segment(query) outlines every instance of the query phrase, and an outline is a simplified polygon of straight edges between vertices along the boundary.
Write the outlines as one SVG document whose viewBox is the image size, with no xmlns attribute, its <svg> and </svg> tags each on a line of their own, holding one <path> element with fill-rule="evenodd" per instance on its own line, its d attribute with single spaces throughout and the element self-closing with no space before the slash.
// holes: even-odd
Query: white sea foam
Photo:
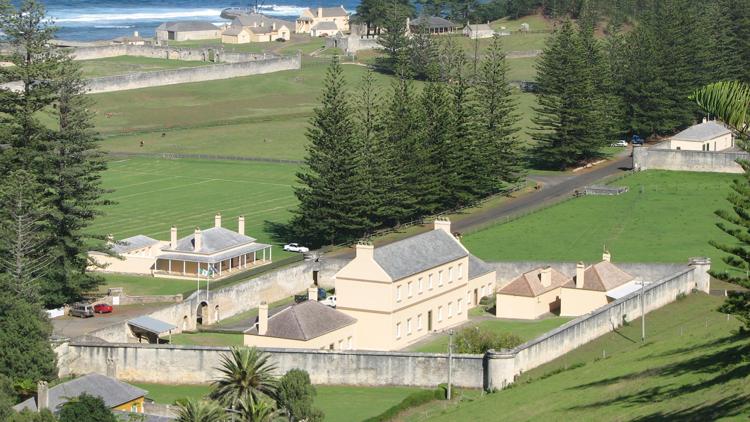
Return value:
<svg viewBox="0 0 750 422">
<path fill-rule="evenodd" d="M 95 25 L 94 28 L 101 29 L 126 29 L 133 28 L 136 26 L 132 25 Z"/>
<path fill-rule="evenodd" d="M 302 6 L 286 5 L 274 5 L 267 5 L 259 6 L 260 12 L 267 15 L 272 16 L 299 16 L 307 7 Z"/>
<path fill-rule="evenodd" d="M 176 19 L 201 18 L 214 18 L 220 15 L 222 9 L 197 9 L 193 10 L 182 11 L 172 10 L 157 10 L 133 13 L 123 13 L 124 11 L 120 10 L 116 13 L 94 13 L 77 15 L 68 17 L 52 18 L 57 23 L 75 23 L 98 22 L 140 21 Z"/>
</svg>

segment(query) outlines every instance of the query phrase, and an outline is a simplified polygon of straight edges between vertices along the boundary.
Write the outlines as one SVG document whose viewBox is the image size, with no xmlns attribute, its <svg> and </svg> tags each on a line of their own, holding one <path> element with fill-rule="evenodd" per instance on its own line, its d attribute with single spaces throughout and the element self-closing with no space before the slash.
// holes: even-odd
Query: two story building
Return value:
<svg viewBox="0 0 750 422">
<path fill-rule="evenodd" d="M 332 35 L 338 32 L 349 32 L 349 15 L 343 6 L 325 8 L 319 7 L 316 9 L 309 8 L 304 10 L 296 20 L 295 29 L 295 33 L 305 33 L 314 36 L 325 36 Z"/>
<path fill-rule="evenodd" d="M 291 31 L 292 23 L 287 21 L 273 18 L 257 13 L 252 13 L 238 16 L 234 19 L 231 24 L 221 35 L 222 43 L 233 44 L 242 44 L 254 42 L 270 42 L 278 39 L 289 40 L 291 37 Z"/>
</svg>

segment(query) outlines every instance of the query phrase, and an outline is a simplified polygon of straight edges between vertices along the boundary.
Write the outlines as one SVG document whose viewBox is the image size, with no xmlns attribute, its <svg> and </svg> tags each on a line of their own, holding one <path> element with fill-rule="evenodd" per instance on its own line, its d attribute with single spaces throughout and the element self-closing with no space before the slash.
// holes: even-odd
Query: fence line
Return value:
<svg viewBox="0 0 750 422">
<path fill-rule="evenodd" d="M 143 157 L 167 159 L 198 159 L 213 160 L 248 161 L 276 163 L 293 164 L 302 164 L 303 160 L 293 160 L 279 159 L 260 157 L 252 157 L 232 156 L 205 154 L 164 153 L 130 152 L 106 152 L 107 156 L 118 157 Z"/>
</svg>

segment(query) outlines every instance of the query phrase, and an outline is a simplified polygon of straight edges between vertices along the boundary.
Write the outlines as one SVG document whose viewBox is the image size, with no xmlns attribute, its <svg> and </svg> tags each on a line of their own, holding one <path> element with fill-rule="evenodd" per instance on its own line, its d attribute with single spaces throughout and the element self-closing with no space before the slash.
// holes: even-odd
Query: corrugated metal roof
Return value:
<svg viewBox="0 0 750 422">
<path fill-rule="evenodd" d="M 50 410 L 56 410 L 71 399 L 79 396 L 84 393 L 96 396 L 101 397 L 108 408 L 111 408 L 147 395 L 147 391 L 106 376 L 92 373 L 57 385 L 49 389 L 49 406 Z M 19 411 L 26 409 L 33 411 L 37 410 L 36 398 L 34 397 L 14 406 L 15 410 Z"/>
<path fill-rule="evenodd" d="M 181 253 L 177 252 L 173 253 L 168 252 L 160 254 L 156 259 L 161 259 L 184 260 L 192 262 L 210 263 L 211 264 L 220 262 L 227 259 L 242 255 L 260 251 L 271 246 L 271 245 L 259 243 L 253 243 L 243 247 L 229 250 L 221 253 L 208 255 L 192 253 Z"/>
<path fill-rule="evenodd" d="M 395 281 L 426 270 L 467 256 L 468 252 L 464 249 L 452 235 L 443 230 L 437 229 L 383 246 L 374 248 L 374 259 L 383 270 Z"/>
<path fill-rule="evenodd" d="M 162 249 L 164 252 L 183 252 L 207 254 L 212 254 L 232 248 L 234 248 L 255 242 L 256 239 L 221 227 L 214 227 L 202 231 L 202 247 L 199 251 L 194 250 L 194 242 L 195 232 L 178 240 L 176 246 L 173 250 L 168 246 Z"/>
<path fill-rule="evenodd" d="M 112 251 L 118 254 L 121 254 L 146 247 L 152 246 L 160 242 L 159 241 L 150 237 L 143 235 L 138 235 L 121 240 L 113 245 L 112 246 Z"/>
<path fill-rule="evenodd" d="M 147 316 L 141 316 L 127 321 L 128 324 L 145 330 L 154 333 L 158 335 L 167 332 L 171 330 L 177 329 L 177 326 L 173 325 L 157 319 Z"/>
</svg>

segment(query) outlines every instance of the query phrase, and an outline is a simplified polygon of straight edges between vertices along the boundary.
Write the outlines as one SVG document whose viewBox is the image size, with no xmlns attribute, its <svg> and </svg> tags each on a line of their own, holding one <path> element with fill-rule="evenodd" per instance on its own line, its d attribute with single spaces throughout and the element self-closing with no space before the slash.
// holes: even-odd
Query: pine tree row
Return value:
<svg viewBox="0 0 750 422">
<path fill-rule="evenodd" d="M 401 54 L 396 67 L 396 77 L 387 95 L 378 95 L 373 74 L 367 72 L 354 96 L 346 87 L 341 65 L 334 59 L 327 73 L 321 105 L 315 112 L 307 136 L 310 141 L 303 169 L 297 174 L 301 185 L 296 191 L 300 204 L 291 224 L 294 235 L 314 245 L 333 244 L 354 240 L 383 227 L 394 226 L 440 212 L 472 204 L 485 197 L 506 190 L 522 177 L 522 149 L 516 137 L 516 104 L 507 81 L 507 67 L 499 39 L 495 39 L 476 73 L 470 71 L 463 53 L 450 43 L 437 50 L 425 67 L 428 80 L 420 90 L 414 87 L 407 54 Z"/>
</svg>

